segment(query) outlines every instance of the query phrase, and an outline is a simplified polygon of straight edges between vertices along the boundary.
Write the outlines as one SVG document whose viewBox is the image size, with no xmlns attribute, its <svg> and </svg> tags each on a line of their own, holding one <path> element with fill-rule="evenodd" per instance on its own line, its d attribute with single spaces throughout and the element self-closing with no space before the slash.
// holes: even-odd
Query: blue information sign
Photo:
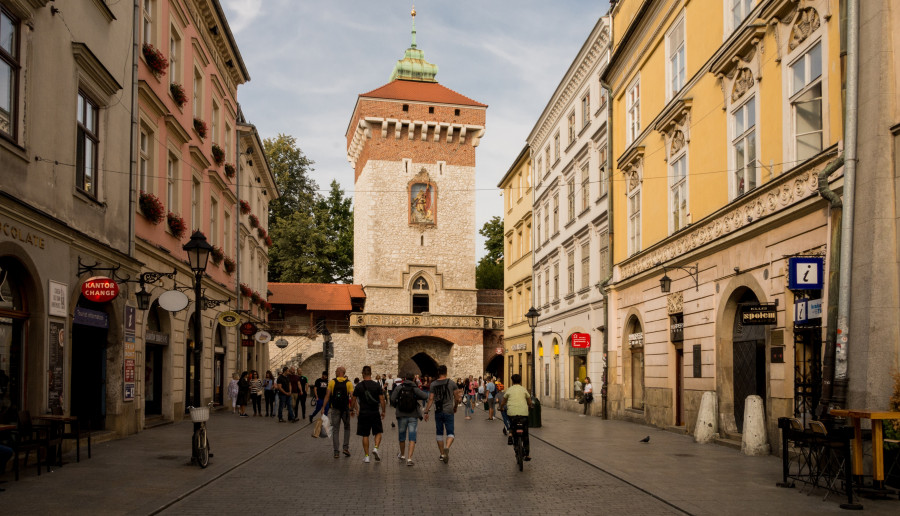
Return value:
<svg viewBox="0 0 900 516">
<path fill-rule="evenodd" d="M 789 259 L 788 276 L 789 284 L 788 288 L 792 290 L 818 290 L 823 289 L 824 279 L 824 258 L 820 257 L 793 257 Z"/>
</svg>

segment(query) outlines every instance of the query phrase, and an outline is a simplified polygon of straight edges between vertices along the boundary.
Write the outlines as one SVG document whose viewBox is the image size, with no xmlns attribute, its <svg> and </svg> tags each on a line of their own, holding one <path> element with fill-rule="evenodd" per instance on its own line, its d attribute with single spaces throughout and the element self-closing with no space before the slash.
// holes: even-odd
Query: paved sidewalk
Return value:
<svg viewBox="0 0 900 516">
<path fill-rule="evenodd" d="M 681 435 L 653 427 L 617 420 L 604 420 L 594 417 L 583 417 L 576 413 L 544 408 L 542 416 L 542 428 L 532 430 L 533 435 L 553 446 L 573 455 L 687 512 L 698 515 L 750 514 L 759 515 L 843 514 L 847 512 L 838 507 L 847 497 L 832 494 L 824 501 L 825 492 L 821 487 L 808 496 L 809 488 L 800 485 L 792 489 L 777 488 L 775 484 L 781 480 L 782 462 L 777 456 L 749 457 L 734 449 L 714 444 L 696 444 L 691 435 Z M 873 500 L 862 498 L 860 502 L 868 514 L 900 514 L 900 500 Z M 651 436 L 648 443 L 639 442 L 646 436 Z"/>
<path fill-rule="evenodd" d="M 299 513 L 324 513 L 328 507 L 316 495 L 339 476 L 354 487 L 345 493 L 346 504 L 330 513 L 394 514 L 408 481 L 418 482 L 417 493 L 431 506 L 433 500 L 446 500 L 448 514 L 542 514 L 581 512 L 592 514 L 658 514 L 681 511 L 699 515 L 746 514 L 842 514 L 839 495 L 824 501 L 821 488 L 809 496 L 798 489 L 778 489 L 782 462 L 776 457 L 747 457 L 728 447 L 695 444 L 690 437 L 636 424 L 544 409 L 542 429 L 532 429 L 534 461 L 518 474 L 498 422 L 487 422 L 479 409 L 471 422 L 457 414 L 457 442 L 449 468 L 436 461 L 432 422 L 420 424 L 416 467 L 408 468 L 396 463 L 396 429 L 389 429 L 390 416 L 385 423 L 384 460 L 381 464 L 362 465 L 358 437 L 351 438 L 352 459 L 332 459 L 330 440 L 311 438 L 309 422 L 279 424 L 272 418 L 239 418 L 227 412 L 214 413 L 208 426 L 213 457 L 207 470 L 190 464 L 190 421 L 159 427 L 119 440 L 93 445 L 93 457 L 74 464 L 74 452 L 66 455 L 68 463 L 38 477 L 30 466 L 17 483 L 9 471 L 3 476 L 5 492 L 0 493 L 0 513 L 5 514 L 152 514 L 165 510 L 165 514 L 228 514 L 276 511 L 283 507 L 305 507 Z M 861 500 L 868 514 L 900 514 L 900 500 Z M 377 481 L 370 475 L 379 466 Z M 650 443 L 638 442 L 649 434 Z M 272 472 L 282 473 L 270 482 Z M 318 477 L 321 485 L 308 483 Z M 270 494 L 259 497 L 260 489 Z"/>
</svg>

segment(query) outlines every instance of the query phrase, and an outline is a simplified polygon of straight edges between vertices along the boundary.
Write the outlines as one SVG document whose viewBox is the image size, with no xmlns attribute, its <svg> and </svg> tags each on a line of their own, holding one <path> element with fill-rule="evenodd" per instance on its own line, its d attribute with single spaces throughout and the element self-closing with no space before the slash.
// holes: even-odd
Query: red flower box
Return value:
<svg viewBox="0 0 900 516">
<path fill-rule="evenodd" d="M 224 258 L 224 251 L 220 247 L 213 245 L 210 252 L 210 256 L 212 260 L 215 265 L 219 265 Z"/>
<path fill-rule="evenodd" d="M 245 297 L 250 297 L 252 293 L 252 291 L 248 285 L 241 282 L 240 286 L 240 290 L 241 294 Z"/>
<path fill-rule="evenodd" d="M 201 138 L 206 138 L 208 133 L 208 129 L 207 124 L 202 120 L 194 117 L 193 122 L 193 126 L 195 130 Z"/>
<path fill-rule="evenodd" d="M 227 274 L 232 275 L 236 270 L 236 262 L 229 257 L 225 257 L 224 262 L 224 267 Z"/>
<path fill-rule="evenodd" d="M 263 228 L 258 226 L 257 231 L 258 236 L 260 239 L 264 239 L 268 237 L 267 231 Z"/>
<path fill-rule="evenodd" d="M 174 82 L 170 84 L 170 92 L 174 100 L 179 107 L 183 107 L 187 103 L 188 99 L 187 95 L 184 88 L 181 84 Z"/>
<path fill-rule="evenodd" d="M 139 206 L 142 214 L 153 224 L 158 224 L 165 218 L 166 210 L 162 203 L 155 195 L 142 191 L 139 193 Z"/>
<path fill-rule="evenodd" d="M 269 247 L 273 246 L 273 242 L 272 238 L 268 235 L 266 235 L 265 240 L 265 244 L 268 248 Z"/>
<path fill-rule="evenodd" d="M 234 178 L 236 174 L 236 170 L 233 164 L 229 163 L 225 163 L 224 168 L 225 175 L 229 178 Z M 241 208 L 243 212 L 243 205 Z M 248 204 L 248 208 L 249 210 L 249 206 Z"/>
<path fill-rule="evenodd" d="M 169 65 L 167 58 L 163 55 L 161 51 L 149 43 L 144 43 L 142 47 L 142 51 L 147 64 L 154 76 L 158 78 L 164 75 Z"/>
<path fill-rule="evenodd" d="M 250 226 L 253 228 L 259 228 L 260 224 L 259 220 L 255 215 L 251 214 L 249 217 Z"/>
<path fill-rule="evenodd" d="M 223 149 L 219 146 L 217 144 L 213 144 L 211 149 L 214 162 L 217 166 L 221 166 L 224 162 L 225 158 L 225 154 Z"/>
<path fill-rule="evenodd" d="M 187 230 L 187 226 L 183 218 L 172 212 L 167 213 L 167 221 L 169 228 L 174 236 L 179 239 L 182 238 Z"/>
<path fill-rule="evenodd" d="M 248 214 L 251 212 L 251 208 L 250 204 L 246 201 L 244 200 L 240 200 L 239 205 L 240 203 L 240 212 L 243 214 Z"/>
</svg>

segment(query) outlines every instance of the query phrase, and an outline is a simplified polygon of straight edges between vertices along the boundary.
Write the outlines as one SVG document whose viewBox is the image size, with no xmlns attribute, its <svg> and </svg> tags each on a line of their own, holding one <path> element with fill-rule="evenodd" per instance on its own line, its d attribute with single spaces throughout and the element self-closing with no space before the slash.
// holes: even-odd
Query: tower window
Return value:
<svg viewBox="0 0 900 516">
<path fill-rule="evenodd" d="M 420 236 L 420 246 L 424 246 L 424 236 L 422 236 L 424 235 Z"/>
<path fill-rule="evenodd" d="M 455 109 L 454 111 L 454 115 L 457 116 L 459 116 L 461 111 L 459 110 L 461 109 Z"/>
<path fill-rule="evenodd" d="M 429 296 L 426 294 L 414 294 L 412 302 L 412 313 L 424 313 L 429 311 Z"/>
<path fill-rule="evenodd" d="M 431 106 L 427 109 L 429 109 L 429 114 L 433 114 L 434 112 L 434 108 L 435 107 Z"/>
<path fill-rule="evenodd" d="M 407 112 L 409 111 L 409 105 L 407 104 L 403 104 L 402 107 L 402 111 Z"/>
</svg>

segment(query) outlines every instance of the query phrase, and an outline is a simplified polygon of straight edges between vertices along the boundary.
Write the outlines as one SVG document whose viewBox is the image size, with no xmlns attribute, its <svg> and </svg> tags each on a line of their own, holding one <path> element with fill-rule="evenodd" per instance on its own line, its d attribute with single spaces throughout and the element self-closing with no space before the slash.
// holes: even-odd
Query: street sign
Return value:
<svg viewBox="0 0 900 516">
<path fill-rule="evenodd" d="M 823 288 L 824 258 L 820 257 L 789 257 L 788 276 L 788 288 L 792 290 L 819 290 Z"/>
<path fill-rule="evenodd" d="M 777 305 L 773 303 L 768 304 L 746 305 L 741 306 L 741 325 L 774 325 L 777 321 Z"/>
<path fill-rule="evenodd" d="M 585 349 L 590 348 L 591 344 L 590 334 L 586 333 L 573 333 L 571 337 L 571 348 Z"/>
<path fill-rule="evenodd" d="M 812 323 L 820 323 L 822 316 L 822 299 L 799 299 L 795 301 L 794 316 L 794 323 L 797 325 Z"/>
<path fill-rule="evenodd" d="M 223 326 L 228 327 L 232 327 L 238 325 L 240 322 L 240 318 L 239 314 L 233 311 L 226 311 L 220 313 L 217 317 L 218 322 Z"/>
<path fill-rule="evenodd" d="M 100 303 L 108 302 L 116 298 L 119 293 L 119 288 L 117 283 L 112 279 L 105 277 L 98 276 L 86 279 L 81 288 L 83 296 L 90 301 Z"/>
</svg>

